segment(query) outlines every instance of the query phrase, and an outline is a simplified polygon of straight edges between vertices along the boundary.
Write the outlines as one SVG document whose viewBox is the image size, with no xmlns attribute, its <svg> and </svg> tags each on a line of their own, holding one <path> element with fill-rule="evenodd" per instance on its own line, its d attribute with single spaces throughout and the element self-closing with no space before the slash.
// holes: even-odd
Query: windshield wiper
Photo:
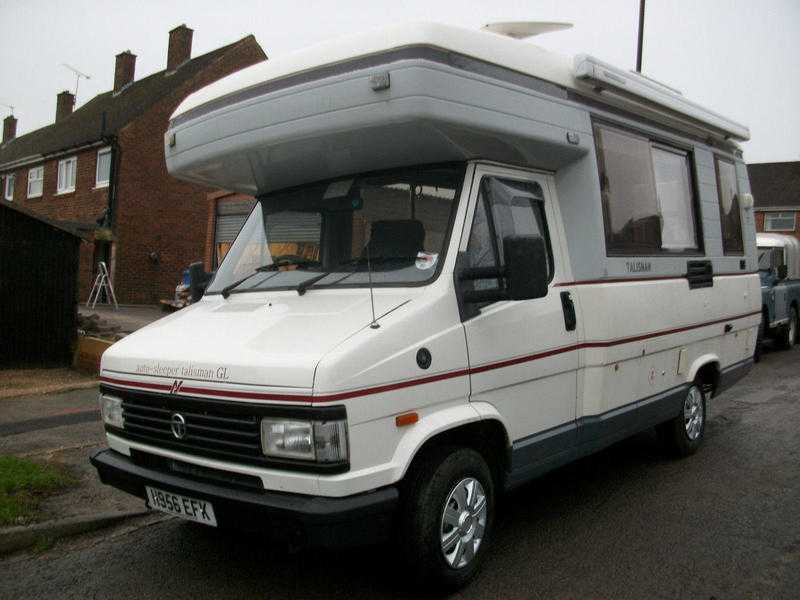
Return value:
<svg viewBox="0 0 800 600">
<path fill-rule="evenodd" d="M 338 271 L 340 267 L 351 265 L 356 266 L 360 263 L 365 261 L 365 259 L 359 258 L 341 262 L 337 264 L 331 269 L 320 274 L 300 282 L 296 288 L 297 293 L 301 296 L 304 295 L 308 288 L 314 285 L 321 280 Z"/>
<path fill-rule="evenodd" d="M 260 273 L 272 271 L 276 271 L 280 268 L 286 266 L 304 266 L 313 262 L 304 259 L 302 260 L 283 260 L 266 265 L 262 265 L 246 276 L 222 288 L 221 293 L 222 297 L 227 299 L 233 289 Z"/>
<path fill-rule="evenodd" d="M 339 268 L 343 266 L 356 266 L 370 262 L 373 264 L 381 264 L 395 260 L 414 261 L 416 257 L 400 256 L 375 257 L 369 261 L 364 257 L 353 259 L 339 263 L 331 269 L 316 276 L 303 281 L 296 288 L 298 295 L 303 295 L 307 290 L 318 282 L 332 274 L 338 272 Z M 350 272 L 344 279 L 354 273 Z"/>
</svg>

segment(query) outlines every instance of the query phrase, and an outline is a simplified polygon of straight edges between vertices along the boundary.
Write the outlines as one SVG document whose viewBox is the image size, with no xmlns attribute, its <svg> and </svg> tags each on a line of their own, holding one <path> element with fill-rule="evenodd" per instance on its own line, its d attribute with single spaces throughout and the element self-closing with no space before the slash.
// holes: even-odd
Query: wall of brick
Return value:
<svg viewBox="0 0 800 600">
<path fill-rule="evenodd" d="M 102 214 L 108 203 L 108 187 L 96 187 L 96 174 L 97 152 L 101 147 L 96 147 L 68 154 L 43 162 L 28 165 L 15 171 L 15 178 L 14 202 L 52 220 L 78 222 L 93 226 Z M 80 301 L 85 302 L 90 291 L 94 275 L 93 268 L 94 242 L 89 239 L 81 242 L 80 253 L 78 291 Z M 75 191 L 61 194 L 57 194 L 58 160 L 77 156 L 76 179 Z M 27 190 L 29 170 L 39 166 L 44 166 L 42 196 L 28 199 Z M 87 236 L 91 237 L 91 233 L 87 231 Z"/>
<path fill-rule="evenodd" d="M 146 113 L 122 129 L 118 136 L 120 152 L 120 167 L 118 176 L 117 207 L 114 229 L 116 242 L 115 285 L 120 303 L 152 303 L 164 298 L 171 298 L 183 270 L 192 262 L 205 260 L 209 227 L 208 188 L 182 182 L 170 176 L 166 170 L 163 141 L 169 118 L 183 99 L 194 91 L 230 73 L 263 60 L 263 54 L 255 43 L 241 45 L 221 57 L 196 77 L 159 102 Z"/>
<path fill-rule="evenodd" d="M 15 171 L 15 180 L 14 201 L 48 218 L 56 220 L 77 221 L 93 224 L 108 204 L 108 187 L 95 188 L 96 174 L 97 148 L 92 148 L 39 163 L 28 165 Z M 72 156 L 77 156 L 76 182 L 75 191 L 64 194 L 57 194 L 58 161 Z M 44 165 L 43 195 L 35 198 L 27 198 L 27 186 L 29 169 Z"/>
</svg>

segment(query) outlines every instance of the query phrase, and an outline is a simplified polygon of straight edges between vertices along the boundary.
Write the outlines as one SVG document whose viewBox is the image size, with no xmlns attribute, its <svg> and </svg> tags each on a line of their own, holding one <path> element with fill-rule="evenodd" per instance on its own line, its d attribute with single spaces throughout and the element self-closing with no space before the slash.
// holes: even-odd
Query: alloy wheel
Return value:
<svg viewBox="0 0 800 600">
<path fill-rule="evenodd" d="M 485 492 L 480 482 L 471 476 L 458 482 L 450 492 L 444 505 L 441 521 L 441 548 L 445 559 L 449 566 L 458 569 L 463 568 L 473 560 L 483 540 L 486 526 L 488 510 Z"/>
<path fill-rule="evenodd" d="M 694 441 L 699 437 L 702 431 L 704 418 L 703 392 L 694 384 L 689 390 L 684 403 L 684 422 L 686 434 L 689 440 Z"/>
</svg>

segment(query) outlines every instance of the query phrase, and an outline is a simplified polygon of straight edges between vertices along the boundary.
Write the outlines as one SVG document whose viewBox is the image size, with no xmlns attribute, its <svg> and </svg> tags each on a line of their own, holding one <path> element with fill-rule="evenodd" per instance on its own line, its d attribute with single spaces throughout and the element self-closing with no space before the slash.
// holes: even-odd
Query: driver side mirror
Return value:
<svg viewBox="0 0 800 600">
<path fill-rule="evenodd" d="M 505 288 L 486 290 L 471 290 L 463 293 L 463 300 L 467 303 L 493 302 L 503 300 L 526 300 L 544 297 L 548 294 L 549 268 L 546 244 L 540 235 L 514 235 L 503 238 L 503 252 L 506 266 L 502 268 L 486 267 L 467 268 L 460 273 L 459 279 L 463 281 L 486 279 L 505 279 Z"/>
<path fill-rule="evenodd" d="M 788 274 L 788 266 L 785 264 L 783 264 L 777 267 L 777 275 L 778 279 L 782 280 L 787 278 Z"/>
</svg>

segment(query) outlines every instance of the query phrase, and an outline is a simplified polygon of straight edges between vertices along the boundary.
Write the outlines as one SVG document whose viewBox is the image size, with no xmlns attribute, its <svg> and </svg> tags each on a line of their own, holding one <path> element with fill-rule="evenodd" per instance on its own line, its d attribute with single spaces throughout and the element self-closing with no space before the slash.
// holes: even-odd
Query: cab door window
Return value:
<svg viewBox="0 0 800 600">
<path fill-rule="evenodd" d="M 548 254 L 548 280 L 553 280 L 553 260 L 544 207 L 544 196 L 542 188 L 537 182 L 514 180 L 496 177 L 484 177 L 481 182 L 470 235 L 467 247 L 467 267 L 504 267 L 503 246 L 503 238 L 510 235 L 540 235 L 545 241 Z M 502 280 L 486 279 L 473 282 L 474 289 L 485 290 L 499 289 L 502 285 Z"/>
</svg>

